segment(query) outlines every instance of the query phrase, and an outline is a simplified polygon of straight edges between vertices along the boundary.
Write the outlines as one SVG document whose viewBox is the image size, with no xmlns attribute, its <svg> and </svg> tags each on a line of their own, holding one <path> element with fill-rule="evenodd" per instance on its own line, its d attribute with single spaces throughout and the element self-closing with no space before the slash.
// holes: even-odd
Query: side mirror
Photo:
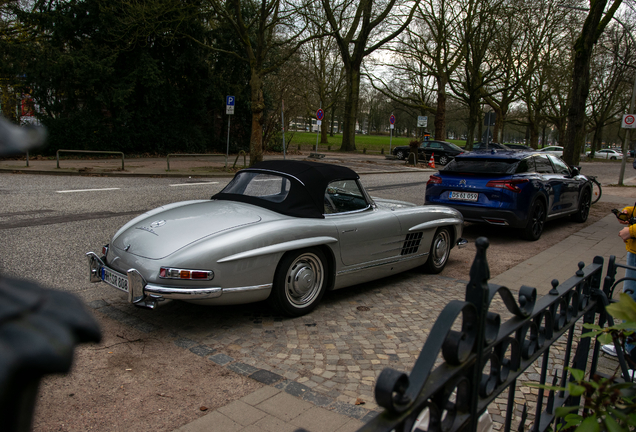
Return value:
<svg viewBox="0 0 636 432">
<path fill-rule="evenodd" d="M 573 167 L 571 168 L 572 176 L 576 176 L 580 174 L 580 167 L 576 166 L 578 167 Z"/>
</svg>

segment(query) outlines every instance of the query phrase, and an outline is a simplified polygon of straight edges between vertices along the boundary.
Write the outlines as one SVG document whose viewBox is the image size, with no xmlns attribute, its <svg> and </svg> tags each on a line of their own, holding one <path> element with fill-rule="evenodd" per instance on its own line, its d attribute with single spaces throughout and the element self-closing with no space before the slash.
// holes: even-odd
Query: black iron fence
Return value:
<svg viewBox="0 0 636 432">
<path fill-rule="evenodd" d="M 570 379 L 568 365 L 594 375 L 598 365 L 599 343 L 581 335 L 588 331 L 582 328 L 581 323 L 613 323 L 605 308 L 613 289 L 620 281 L 615 281 L 616 267 L 613 256 L 610 260 L 610 270 L 601 291 L 603 257 L 596 257 L 588 267 L 581 262 L 575 275 L 563 283 L 554 280 L 549 295 L 537 298 L 536 288 L 521 285 L 517 300 L 507 287 L 487 283 L 490 277 L 486 254 L 489 240 L 481 238 L 476 241 L 477 254 L 471 268 L 464 301 L 452 300 L 441 312 L 429 335 L 410 375 L 388 368 L 382 371 L 377 381 L 375 391 L 376 402 L 386 410 L 358 431 L 407 431 L 422 430 L 447 432 L 462 430 L 477 431 L 480 417 L 494 400 L 507 400 L 503 431 L 525 430 L 526 406 L 520 416 L 517 395 L 523 384 L 518 383 L 524 372 L 534 364 L 540 363 L 539 383 L 565 386 Z M 549 392 L 539 389 L 529 411 L 534 414 L 532 430 L 545 432 L 553 421 L 557 406 L 577 406 L 581 401 L 566 392 Z M 498 294 L 512 317 L 503 323 L 500 314 L 490 311 L 491 303 Z M 549 352 L 558 339 L 566 347 L 558 354 L 562 359 L 562 367 L 554 367 Z M 623 377 L 629 375 L 622 355 L 619 356 Z M 513 425 L 513 414 L 516 409 L 517 415 Z"/>
</svg>

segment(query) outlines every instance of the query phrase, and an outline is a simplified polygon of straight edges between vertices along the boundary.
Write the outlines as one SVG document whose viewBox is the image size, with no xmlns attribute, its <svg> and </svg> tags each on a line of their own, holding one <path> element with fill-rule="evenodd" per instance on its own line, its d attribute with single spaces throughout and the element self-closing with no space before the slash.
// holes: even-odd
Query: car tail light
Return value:
<svg viewBox="0 0 636 432">
<path fill-rule="evenodd" d="M 102 246 L 102 254 L 103 256 L 107 256 L 108 251 L 109 247 L 108 243 L 107 245 Z"/>
<path fill-rule="evenodd" d="M 212 280 L 214 277 L 214 272 L 210 270 L 194 270 L 173 268 L 165 267 L 161 267 L 159 274 L 160 278 L 169 279 L 192 280 Z"/>
<path fill-rule="evenodd" d="M 508 180 L 495 180 L 489 181 L 486 185 L 486 187 L 500 188 L 509 190 L 516 193 L 521 193 L 521 188 L 516 185 L 529 182 L 529 179 L 510 179 Z"/>
<path fill-rule="evenodd" d="M 441 184 L 442 182 L 442 181 L 441 177 L 435 175 L 431 175 L 427 183 L 427 185 L 432 184 Z"/>
</svg>

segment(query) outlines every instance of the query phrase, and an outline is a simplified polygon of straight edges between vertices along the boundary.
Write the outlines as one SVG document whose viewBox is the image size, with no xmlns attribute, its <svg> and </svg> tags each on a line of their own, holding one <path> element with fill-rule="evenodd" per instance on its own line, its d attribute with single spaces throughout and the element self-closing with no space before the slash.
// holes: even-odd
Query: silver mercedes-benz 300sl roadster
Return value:
<svg viewBox="0 0 636 432">
<path fill-rule="evenodd" d="M 101 257 L 92 252 L 87 253 L 91 282 L 103 282 L 126 293 L 129 303 L 153 309 L 163 299 L 176 299 L 200 304 L 217 305 L 250 303 L 267 299 L 280 313 L 290 316 L 300 316 L 314 309 L 325 292 L 385 277 L 420 266 L 427 272 L 440 273 L 446 264 L 452 247 L 467 243 L 462 237 L 463 217 L 457 210 L 442 206 L 419 206 L 406 202 L 371 198 L 361 185 L 358 174 L 348 168 L 316 162 L 292 161 L 266 161 L 240 171 L 224 189 L 209 200 L 178 202 L 155 209 L 136 217 L 121 228 L 103 248 Z"/>
</svg>

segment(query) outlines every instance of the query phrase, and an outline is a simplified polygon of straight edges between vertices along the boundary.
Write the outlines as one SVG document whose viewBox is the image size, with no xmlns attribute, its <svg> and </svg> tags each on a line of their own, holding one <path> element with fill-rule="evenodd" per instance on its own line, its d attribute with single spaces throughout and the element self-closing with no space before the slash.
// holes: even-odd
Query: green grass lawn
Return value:
<svg viewBox="0 0 636 432">
<path fill-rule="evenodd" d="M 392 140 L 389 136 L 373 135 L 365 135 L 357 134 L 355 139 L 356 151 L 361 152 L 365 150 L 370 153 L 380 153 L 384 148 L 384 152 L 388 154 L 390 143 L 392 147 L 398 146 L 408 145 L 411 139 L 407 137 L 393 137 Z M 289 149 L 295 149 L 300 145 L 302 150 L 310 150 L 315 149 L 317 138 L 317 133 L 299 132 L 286 132 L 285 139 Z M 334 136 L 327 136 L 328 140 L 328 144 L 324 144 L 318 143 L 318 148 L 320 152 L 329 151 L 339 151 L 342 144 L 342 134 L 334 134 Z"/>
<path fill-rule="evenodd" d="M 365 150 L 370 153 L 381 153 L 383 149 L 387 155 L 389 152 L 389 146 L 393 147 L 400 146 L 407 146 L 413 137 L 391 137 L 388 135 L 368 135 L 356 134 L 355 140 L 356 150 L 361 153 Z M 316 145 L 317 137 L 317 133 L 301 132 L 287 132 L 284 136 L 289 149 L 297 149 L 300 144 L 302 150 L 314 150 Z M 339 151 L 342 143 L 342 134 L 336 134 L 333 136 L 327 136 L 328 140 L 328 144 L 317 143 L 319 152 L 332 151 Z M 466 141 L 461 140 L 447 140 L 463 147 Z"/>
<path fill-rule="evenodd" d="M 355 139 L 356 151 L 361 153 L 365 151 L 369 153 L 379 153 L 383 152 L 389 155 L 389 144 L 393 148 L 397 146 L 407 146 L 413 137 L 394 137 L 391 139 L 389 135 L 370 135 L 356 134 Z M 288 148 L 296 150 L 300 144 L 302 150 L 315 150 L 317 139 L 317 133 L 303 132 L 287 132 L 285 138 Z M 331 151 L 336 153 L 340 149 L 342 142 L 342 134 L 336 134 L 333 136 L 327 136 L 328 140 L 328 144 L 324 144 L 318 143 L 318 152 L 324 152 Z M 466 144 L 465 140 L 456 140 L 448 139 L 447 141 L 462 147 Z"/>
</svg>

